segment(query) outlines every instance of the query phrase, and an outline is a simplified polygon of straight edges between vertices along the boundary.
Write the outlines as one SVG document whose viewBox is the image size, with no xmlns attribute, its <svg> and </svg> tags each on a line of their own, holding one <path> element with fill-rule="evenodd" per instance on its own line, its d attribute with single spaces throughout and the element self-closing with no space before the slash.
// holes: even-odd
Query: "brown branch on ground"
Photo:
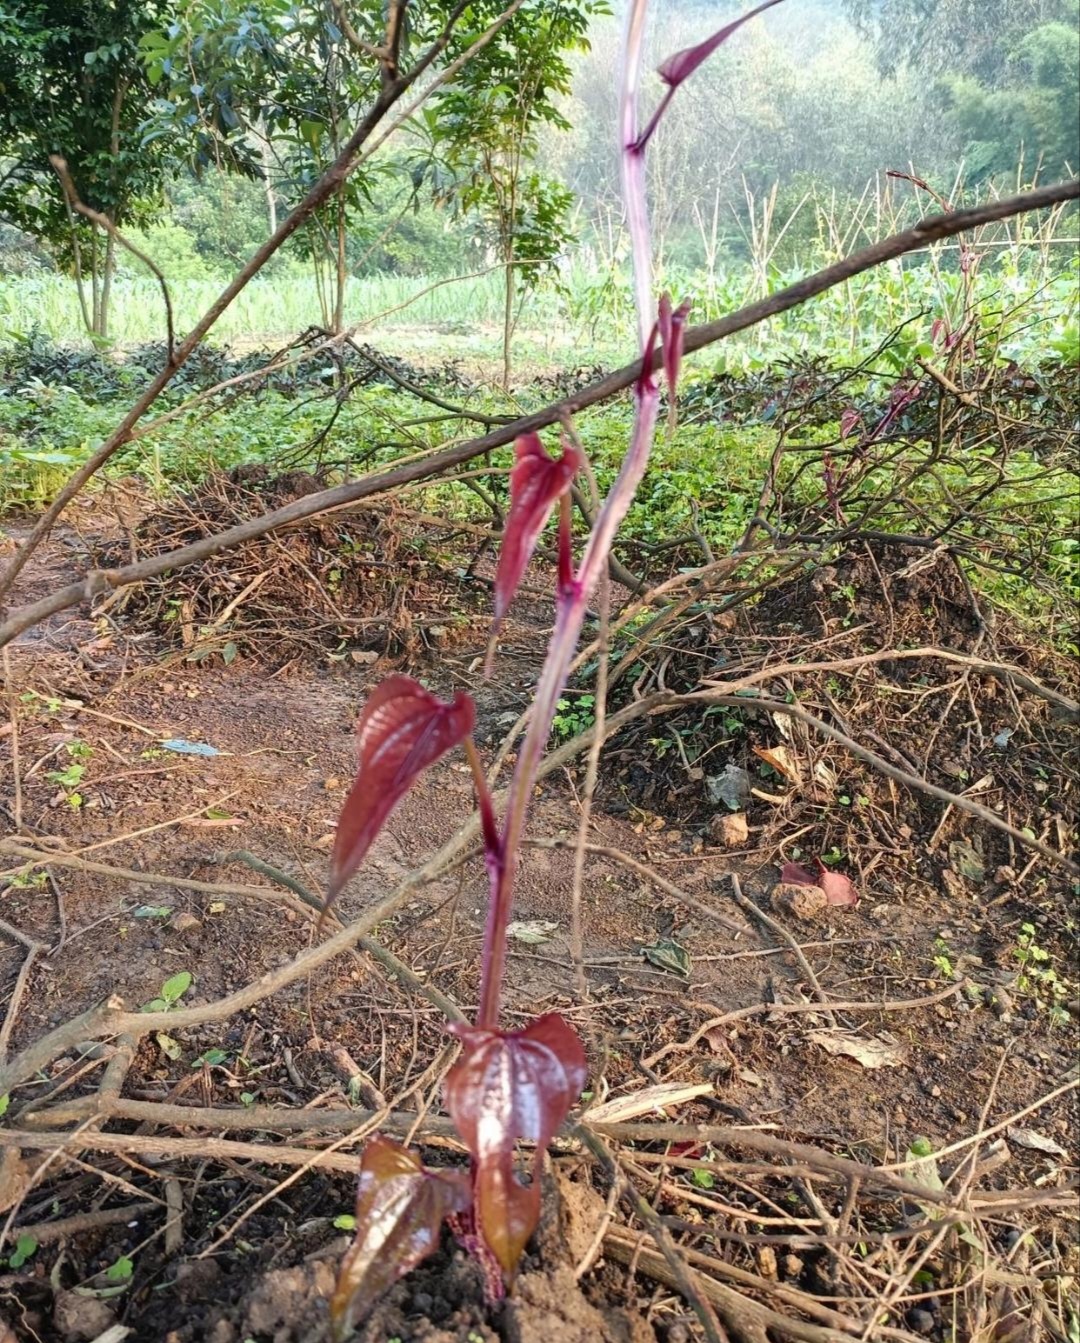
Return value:
<svg viewBox="0 0 1080 1343">
<path fill-rule="evenodd" d="M 697 1316 L 708 1343 L 727 1343 L 727 1336 L 717 1319 L 708 1295 L 702 1290 L 698 1277 L 691 1272 L 680 1248 L 676 1246 L 660 1216 L 644 1199 L 623 1172 L 602 1141 L 584 1128 L 579 1136 L 588 1151 L 603 1167 L 621 1197 L 651 1234 L 668 1273 L 668 1281 L 678 1290 Z"/>
<path fill-rule="evenodd" d="M 574 850 L 580 848 L 582 852 L 608 858 L 628 868 L 682 904 L 723 927 L 737 936 L 749 935 L 750 929 L 734 921 L 707 903 L 665 878 L 648 865 L 639 861 L 624 851 L 613 846 L 577 841 L 561 837 L 528 838 L 522 842 L 529 847 Z"/>
<path fill-rule="evenodd" d="M 1033 835 L 1014 826 L 989 809 L 964 794 L 957 794 L 933 784 L 924 778 L 890 763 L 861 745 L 846 734 L 819 719 L 797 704 L 757 697 L 752 698 L 713 692 L 695 692 L 686 699 L 738 708 L 755 707 L 775 713 L 784 713 L 807 724 L 823 735 L 838 742 L 854 755 L 884 775 L 908 787 L 925 793 L 969 813 L 1023 845 L 1036 850 L 1045 857 L 1074 875 L 1080 875 L 1080 865 Z"/>
<path fill-rule="evenodd" d="M 807 1312 L 824 1312 L 830 1317 L 830 1325 L 810 1323 L 776 1311 L 706 1274 L 693 1271 L 699 1266 L 715 1270 L 718 1263 L 732 1277 L 744 1285 L 777 1294 L 777 1285 L 681 1245 L 677 1250 L 688 1261 L 696 1290 L 721 1312 L 725 1324 L 734 1336 L 746 1343 L 770 1343 L 773 1336 L 799 1343 L 851 1343 L 852 1338 L 865 1338 L 866 1323 L 818 1305 L 807 1293 L 796 1292 L 792 1294 L 795 1299 L 787 1302 Z M 666 1285 L 680 1289 L 666 1256 L 640 1244 L 640 1238 L 622 1229 L 613 1229 L 604 1237 L 604 1252 L 619 1262 L 636 1266 L 639 1271 Z M 907 1343 L 915 1343 L 917 1336 L 899 1329 L 875 1324 L 873 1337 Z"/>
<path fill-rule="evenodd" d="M 641 372 L 638 360 L 582 391 L 469 442 L 448 448 L 410 465 L 375 474 L 309 496 L 242 525 L 168 553 L 108 571 L 90 570 L 77 582 L 11 612 L 0 625 L 0 647 L 46 617 L 102 594 L 206 558 L 280 526 L 443 472 L 512 441 L 522 433 L 555 423 L 565 416 L 608 399 L 631 385 Z M 354 168 L 359 151 L 389 108 L 430 61 L 426 55 L 412 71 L 384 87 L 372 108 L 333 165 L 219 297 L 103 445 L 57 494 L 0 577 L 0 596 L 5 595 L 35 549 L 74 496 L 130 437 L 133 429 L 234 298 L 295 229 L 335 190 Z M 787 310 L 890 259 L 986 223 L 1080 198 L 1080 178 L 1011 197 L 989 201 L 973 209 L 928 217 L 913 227 L 876 243 L 728 317 L 687 330 L 685 348 L 688 354 Z M 658 350 L 653 359 L 658 365 L 663 355 Z"/>
<path fill-rule="evenodd" d="M 740 879 L 734 871 L 729 874 L 733 898 L 743 911 L 761 922 L 779 937 L 794 956 L 813 990 L 825 1009 L 824 1015 L 828 1017 L 835 1027 L 836 1023 L 830 1000 L 817 978 L 816 973 L 796 940 L 780 922 L 746 898 L 742 890 Z"/>
</svg>

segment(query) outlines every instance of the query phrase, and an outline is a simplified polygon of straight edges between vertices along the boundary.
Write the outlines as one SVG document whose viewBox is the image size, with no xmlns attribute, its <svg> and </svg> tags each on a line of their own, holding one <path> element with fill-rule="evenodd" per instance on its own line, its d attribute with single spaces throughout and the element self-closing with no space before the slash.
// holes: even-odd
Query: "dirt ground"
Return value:
<svg viewBox="0 0 1080 1343">
<path fill-rule="evenodd" d="M 986 1213 L 981 1269 L 987 1275 L 987 1340 L 1064 1336 L 1055 1325 L 1076 1309 L 1076 1210 L 1035 1196 L 1076 1186 L 1076 892 L 1060 872 L 963 813 L 918 796 L 796 731 L 786 747 L 815 776 L 832 771 L 827 795 L 792 788 L 753 751 L 783 745 L 774 723 L 754 716 L 734 737 L 718 730 L 705 767 L 681 760 L 696 710 L 671 721 L 687 729 L 661 752 L 659 719 L 616 739 L 606 751 L 587 858 L 584 915 L 588 998 L 578 996 L 568 928 L 574 854 L 568 847 L 531 847 L 524 863 L 515 918 L 543 925 L 540 942 L 514 941 L 507 990 L 507 1021 L 558 1009 L 577 1027 L 589 1049 L 591 1106 L 631 1098 L 650 1086 L 689 1086 L 681 1097 L 626 1110 L 631 1119 L 740 1126 L 877 1164 L 900 1162 L 918 1137 L 938 1151 L 981 1133 L 977 1185 L 1002 1211 Z M 137 1009 L 182 971 L 193 977 L 183 1007 L 210 1003 L 286 963 L 317 937 L 305 910 L 235 855 L 246 850 L 318 893 L 323 887 L 337 812 L 353 776 L 352 726 L 367 692 L 389 670 L 406 665 L 401 645 L 359 659 L 293 659 L 282 670 L 242 653 L 188 662 L 159 632 L 121 613 L 59 616 L 12 648 L 1 799 L 19 842 L 57 853 L 41 880 L 9 852 L 1 972 L 7 1000 L 19 994 L 0 1038 L 9 1056 L 111 994 Z M 113 1152 L 72 1137 L 62 1153 L 8 1144 L 1 1172 L 8 1269 L 0 1273 L 0 1317 L 16 1340 L 95 1340 L 115 1323 L 136 1343 L 326 1338 L 327 1301 L 346 1238 L 334 1220 L 350 1212 L 349 1170 L 287 1170 L 249 1155 L 218 1155 L 194 1115 L 182 1128 L 113 1117 L 94 1128 L 131 1141 Z M 438 1115 L 447 1041 L 438 1010 L 394 981 L 365 952 L 340 956 L 315 975 L 222 1022 L 143 1039 L 123 1080 L 122 1098 L 195 1107 L 359 1108 Z M 636 1269 L 618 1256 L 617 1236 L 593 1244 L 606 1219 L 607 1184 L 579 1150 L 555 1159 L 548 1219 L 531 1248 L 512 1303 L 486 1305 L 478 1270 L 448 1238 L 440 1254 L 391 1290 L 359 1335 L 366 1340 L 681 1341 L 698 1335 L 689 1309 L 639 1246 Z M 839 1224 L 871 1242 L 904 1222 L 904 1204 L 818 1206 L 813 1185 L 762 1172 L 692 1172 L 693 1158 L 714 1155 L 706 1144 L 627 1143 L 638 1184 L 686 1244 L 840 1311 L 845 1295 L 861 1299 L 891 1269 L 868 1252 L 861 1297 L 810 1234 Z M 930 738 L 958 788 L 1009 816 L 1039 815 L 1043 838 L 1061 846 L 1074 802 L 1046 703 L 982 678 L 951 697 L 906 700 L 946 667 L 892 668 L 896 694 L 878 728 L 910 759 L 921 760 Z M 422 889 L 374 934 L 402 960 L 467 1011 L 475 1004 L 487 882 L 478 858 Z M 481 749 L 489 756 L 527 702 L 550 616 L 542 600 L 524 601 L 504 635 L 495 677 L 482 683 L 479 666 L 487 628 L 472 620 L 443 645 L 412 647 L 407 666 L 436 691 L 470 689 L 477 698 Z M 473 796 L 465 764 L 452 757 L 428 775 L 394 814 L 339 906 L 346 923 L 391 891 L 467 820 Z M 773 594 L 739 625 L 709 630 L 705 645 L 749 654 L 769 638 L 828 640 L 839 603 L 819 586 Z M 783 860 L 835 850 L 862 898 L 804 921 L 769 902 Z M 109 1044 L 53 1060 L 12 1096 L 5 1123 L 30 1128 L 33 1110 L 73 1102 L 98 1086 L 113 1054 Z M 77 556 L 113 536 L 102 510 L 82 505 L 39 554 L 22 580 L 20 601 L 67 581 Z M 927 627 L 904 638 L 961 648 L 965 593 L 893 583 L 889 611 L 923 611 Z M 938 1285 L 940 1244 L 904 1293 L 892 1337 L 953 1337 Z M 529 832 L 538 839 L 572 838 L 583 776 L 579 761 L 541 784 Z M 727 809 L 709 790 L 727 765 L 745 767 L 753 783 L 747 833 L 733 848 L 721 836 Z M 845 631 L 882 623 L 880 586 L 856 566 L 825 578 L 846 593 Z M 1052 1002 L 1023 976 L 1025 947 L 1037 946 L 1064 987 Z M 170 1157 L 149 1140 L 164 1133 L 205 1141 L 206 1153 Z M 266 900 L 175 885 L 175 879 L 266 889 Z M 729 873 L 751 903 L 780 921 L 786 937 L 735 900 Z M 432 1141 L 429 1160 L 460 1160 L 454 1143 Z M 65 855 L 120 869 L 108 874 L 63 865 Z M 686 974 L 663 964 L 664 947 L 682 949 Z M 21 1262 L 10 1248 L 31 1228 L 34 1246 Z M 276 1143 L 267 1130 L 226 1135 L 247 1142 Z M 29 942 L 41 946 L 17 988 Z M 916 1004 L 872 1011 L 842 1004 Z"/>
</svg>

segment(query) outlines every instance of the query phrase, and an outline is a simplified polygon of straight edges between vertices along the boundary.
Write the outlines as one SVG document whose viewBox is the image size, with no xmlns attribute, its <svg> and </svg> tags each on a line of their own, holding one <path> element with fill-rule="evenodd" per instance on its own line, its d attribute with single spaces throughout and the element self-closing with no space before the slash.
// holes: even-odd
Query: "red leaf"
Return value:
<svg viewBox="0 0 1080 1343">
<path fill-rule="evenodd" d="M 781 869 L 781 881 L 790 884 L 817 886 L 824 891 L 829 903 L 836 906 L 855 906 L 858 902 L 859 896 L 856 888 L 849 878 L 842 874 L 830 870 L 818 859 L 814 859 L 818 870 L 817 875 L 813 875 L 805 868 L 795 862 L 786 862 Z"/>
<path fill-rule="evenodd" d="M 781 870 L 781 882 L 789 884 L 808 885 L 813 886 L 818 884 L 818 879 L 798 863 L 790 862 L 785 862 Z"/>
<path fill-rule="evenodd" d="M 536 432 L 519 436 L 515 443 L 516 463 L 510 475 L 510 505 L 495 581 L 495 620 L 497 625 L 503 619 L 528 564 L 540 534 L 557 500 L 567 491 L 574 476 L 582 464 L 578 450 L 570 443 L 565 443 L 561 458 L 550 458 Z"/>
<path fill-rule="evenodd" d="M 401 675 L 389 677 L 376 688 L 364 706 L 357 725 L 359 772 L 339 817 L 332 857 L 327 908 L 359 866 L 386 819 L 420 774 L 448 751 L 471 735 L 475 719 L 475 707 L 470 695 L 459 693 L 449 702 L 440 701 L 413 679 Z"/>
<path fill-rule="evenodd" d="M 548 1014 L 532 1022 L 523 1032 L 507 1033 L 456 1024 L 450 1028 L 463 1042 L 463 1055 L 448 1076 L 445 1088 L 446 1105 L 458 1131 L 474 1158 L 474 1212 L 478 1229 L 508 1277 L 512 1276 L 523 1250 L 538 1221 L 540 1208 L 540 1167 L 545 1149 L 583 1089 L 588 1072 L 584 1050 L 574 1030 L 558 1014 Z M 521 1139 L 535 1144 L 531 1186 L 525 1187 L 518 1181 L 514 1168 L 515 1146 Z"/>
<path fill-rule="evenodd" d="M 849 878 L 843 874 L 827 870 L 822 866 L 816 883 L 825 893 L 830 905 L 841 906 L 856 906 L 859 898 L 857 890 Z"/>
<path fill-rule="evenodd" d="M 343 1260 L 329 1310 L 336 1338 L 344 1338 L 369 1311 L 380 1294 L 437 1249 L 441 1224 L 445 1217 L 463 1212 L 470 1204 L 469 1180 L 464 1171 L 427 1171 L 414 1153 L 390 1140 L 376 1135 L 365 1146 L 357 1192 L 355 1238 Z"/>
<path fill-rule="evenodd" d="M 674 399 L 676 392 L 683 351 L 683 341 L 686 318 L 690 310 L 690 300 L 685 300 L 673 312 L 670 296 L 666 293 L 661 296 L 659 307 L 658 329 L 663 348 L 663 357 L 669 397 Z"/>
<path fill-rule="evenodd" d="M 862 420 L 860 412 L 853 407 L 848 407 L 842 413 L 840 420 L 840 433 L 841 439 L 847 439 L 860 424 Z"/>
<path fill-rule="evenodd" d="M 740 27 L 752 18 L 777 4 L 781 0 L 766 0 L 762 4 L 721 28 L 709 38 L 699 44 L 685 49 L 668 58 L 658 69 L 661 79 L 672 88 L 676 88 L 702 64 Z"/>
</svg>

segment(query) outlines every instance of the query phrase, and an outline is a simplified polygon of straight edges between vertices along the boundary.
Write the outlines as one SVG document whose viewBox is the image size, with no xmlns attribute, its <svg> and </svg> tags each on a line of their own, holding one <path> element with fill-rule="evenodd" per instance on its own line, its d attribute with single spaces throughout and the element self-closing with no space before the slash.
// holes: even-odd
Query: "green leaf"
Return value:
<svg viewBox="0 0 1080 1343">
<path fill-rule="evenodd" d="M 659 939 L 656 943 L 642 948 L 642 954 L 653 965 L 660 969 L 687 979 L 691 971 L 691 958 L 686 950 L 671 939 Z"/>
<path fill-rule="evenodd" d="M 332 1224 L 335 1229 L 346 1231 L 355 1231 L 357 1224 L 355 1215 L 351 1214 L 341 1214 L 334 1219 Z"/>
<path fill-rule="evenodd" d="M 161 995 L 169 1004 L 176 1003 L 187 991 L 193 982 L 193 978 L 190 972 L 182 971 L 165 981 L 161 987 Z"/>
<path fill-rule="evenodd" d="M 105 1277 L 113 1282 L 126 1282 L 132 1277 L 134 1267 L 133 1260 L 127 1256 L 121 1256 L 105 1270 Z"/>
<path fill-rule="evenodd" d="M 203 1066 L 219 1066 L 227 1061 L 229 1057 L 229 1052 L 218 1048 L 211 1048 L 194 1060 L 191 1066 L 195 1068 Z"/>
<path fill-rule="evenodd" d="M 7 1112 L 10 1102 L 10 1094 L 6 1094 L 0 1097 L 0 1117 L 4 1116 Z"/>
<path fill-rule="evenodd" d="M 38 1247 L 38 1241 L 31 1235 L 20 1235 L 16 1241 L 15 1248 L 8 1261 L 9 1267 L 16 1270 L 28 1261 Z"/>
</svg>

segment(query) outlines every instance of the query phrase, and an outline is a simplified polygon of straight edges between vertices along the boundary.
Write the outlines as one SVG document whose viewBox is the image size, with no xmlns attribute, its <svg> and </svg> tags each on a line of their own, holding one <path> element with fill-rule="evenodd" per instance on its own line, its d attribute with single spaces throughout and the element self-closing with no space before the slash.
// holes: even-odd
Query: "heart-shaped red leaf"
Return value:
<svg viewBox="0 0 1080 1343">
<path fill-rule="evenodd" d="M 332 857 L 327 908 L 350 877 L 356 871 L 387 817 L 423 771 L 472 734 L 476 709 L 469 695 L 459 692 L 450 703 L 441 701 L 408 676 L 391 676 L 373 691 L 362 711 L 357 726 L 358 774 L 339 817 Z"/>
<path fill-rule="evenodd" d="M 780 879 L 782 883 L 813 886 L 818 884 L 817 878 L 798 863 L 788 861 L 782 866 Z"/>
<path fill-rule="evenodd" d="M 510 476 L 510 505 L 495 580 L 494 610 L 496 626 L 502 621 L 528 564 L 540 534 L 556 502 L 567 491 L 574 476 L 582 465 L 580 453 L 573 444 L 565 442 L 561 458 L 550 458 L 537 433 L 532 432 L 518 437 L 515 444 L 516 462 Z"/>
<path fill-rule="evenodd" d="M 357 1193 L 355 1238 L 342 1262 L 330 1310 L 335 1337 L 342 1340 L 371 1309 L 379 1295 L 436 1249 L 443 1218 L 466 1211 L 471 1199 L 468 1176 L 464 1171 L 428 1171 L 413 1152 L 382 1136 L 370 1138 L 363 1153 Z"/>
<path fill-rule="evenodd" d="M 856 888 L 849 878 L 841 873 L 834 872 L 822 867 L 818 877 L 815 882 L 825 893 L 830 905 L 841 906 L 855 906 L 858 902 L 859 896 Z"/>
<path fill-rule="evenodd" d="M 849 878 L 842 874 L 830 870 L 818 859 L 814 859 L 819 872 L 815 876 L 799 864 L 790 861 L 785 863 L 781 870 L 781 881 L 790 884 L 817 886 L 824 891 L 830 905 L 841 906 L 855 906 L 858 902 L 859 896 L 856 888 Z"/>
<path fill-rule="evenodd" d="M 548 1014 L 532 1022 L 523 1032 L 506 1033 L 470 1026 L 455 1025 L 450 1028 L 463 1040 L 463 1054 L 446 1079 L 445 1102 L 457 1129 L 474 1158 L 474 1213 L 478 1229 L 508 1277 L 512 1276 L 523 1250 L 538 1221 L 540 1208 L 540 1165 L 545 1150 L 583 1088 L 588 1073 L 584 1049 L 574 1030 L 557 1014 Z M 525 1187 L 518 1181 L 514 1168 L 514 1151 L 519 1140 L 535 1143 L 531 1186 Z"/>
</svg>

